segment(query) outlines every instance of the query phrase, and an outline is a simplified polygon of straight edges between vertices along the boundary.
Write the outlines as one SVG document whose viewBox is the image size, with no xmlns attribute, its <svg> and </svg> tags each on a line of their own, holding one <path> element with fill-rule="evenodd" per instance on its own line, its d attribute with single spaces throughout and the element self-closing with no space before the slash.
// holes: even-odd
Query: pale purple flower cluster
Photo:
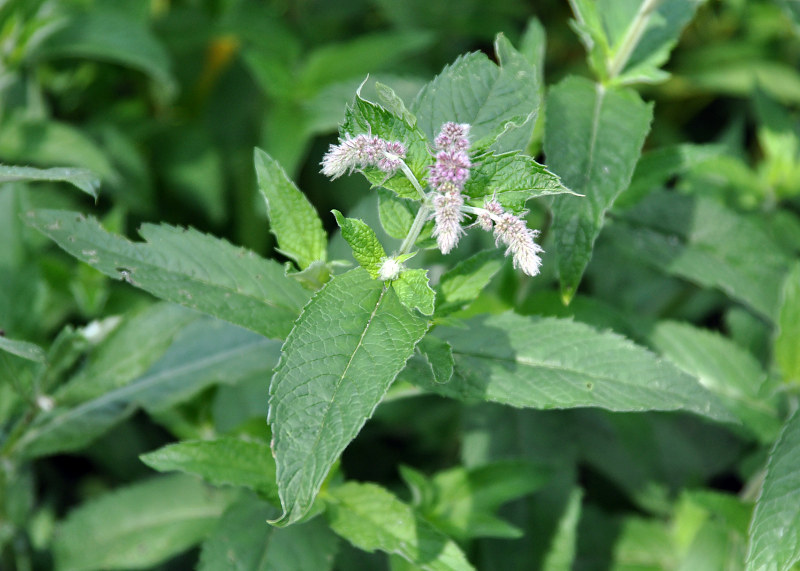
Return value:
<svg viewBox="0 0 800 571">
<path fill-rule="evenodd" d="M 507 246 L 506 255 L 512 254 L 514 268 L 518 268 L 532 277 L 538 274 L 541 266 L 541 259 L 538 255 L 544 251 L 534 240 L 540 232 L 528 228 L 524 219 L 511 213 L 504 211 L 500 204 L 494 199 L 487 199 L 484 204 L 483 212 L 479 213 L 477 223 L 482 229 L 493 232 L 498 246 L 501 242 Z"/>
<path fill-rule="evenodd" d="M 387 173 L 394 173 L 401 165 L 406 154 L 406 147 L 400 141 L 387 141 L 376 136 L 365 134 L 360 134 L 354 137 L 348 136 L 337 145 L 331 145 L 322 162 L 322 173 L 334 179 L 358 168 L 373 166 Z"/>
<path fill-rule="evenodd" d="M 464 215 L 462 209 L 464 202 L 461 192 L 468 177 L 471 162 L 467 151 L 469 147 L 469 125 L 450 122 L 443 124 L 435 140 L 436 152 L 436 161 L 430 168 L 428 182 L 436 194 L 433 199 L 435 225 L 433 235 L 437 240 L 438 247 L 445 254 L 450 252 L 457 244 L 464 231 L 461 226 Z"/>
</svg>

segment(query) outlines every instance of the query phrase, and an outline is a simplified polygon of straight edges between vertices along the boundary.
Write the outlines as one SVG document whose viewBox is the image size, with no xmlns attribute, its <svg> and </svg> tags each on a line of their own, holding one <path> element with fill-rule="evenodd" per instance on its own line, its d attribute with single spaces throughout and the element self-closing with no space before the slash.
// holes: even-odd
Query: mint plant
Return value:
<svg viewBox="0 0 800 571">
<path fill-rule="evenodd" d="M 242 58 L 271 103 L 265 148 L 252 152 L 255 180 L 275 242 L 275 260 L 202 231 L 164 223 L 140 225 L 141 242 L 124 238 L 112 215 L 101 223 L 78 209 L 38 208 L 35 184 L 70 183 L 97 200 L 101 178 L 83 169 L 0 166 L 0 195 L 19 230 L 0 266 L 18 269 L 38 255 L 46 272 L 59 276 L 57 263 L 45 255 L 42 235 L 92 270 L 98 288 L 70 288 L 114 301 L 82 326 L 66 325 L 52 335 L 0 334 L 0 563 L 19 570 L 40 567 L 67 571 L 134 568 L 451 570 L 528 568 L 791 569 L 800 561 L 797 386 L 800 381 L 800 221 L 796 175 L 800 134 L 792 109 L 773 91 L 754 87 L 753 110 L 761 153 L 752 163 L 732 146 L 733 134 L 711 144 L 673 143 L 658 114 L 669 55 L 702 3 L 696 0 L 570 1 L 573 29 L 586 51 L 586 69 L 544 86 L 545 27 L 532 19 L 516 46 L 501 33 L 494 40 L 494 59 L 479 51 L 462 54 L 411 97 L 371 78 L 351 86 L 336 140 L 309 160 L 334 187 L 358 195 L 360 178 L 370 186 L 358 204 L 325 211 L 292 180 L 307 140 L 325 121 L 312 120 L 338 74 L 394 58 L 371 53 L 398 37 L 415 39 L 400 49 L 410 53 L 430 41 L 412 32 L 369 38 L 293 59 L 297 72 L 246 45 Z M 122 482 L 64 513 L 41 489 L 56 478 L 45 462 L 78 455 L 91 459 Z M 114 57 L 152 76 L 159 101 L 166 102 L 175 86 L 156 38 L 138 28 L 138 42 L 157 55 L 149 59 L 121 46 Z M 114 40 L 98 32 L 76 45 L 77 22 L 69 21 L 37 49 L 82 45 L 93 54 Z M 258 9 L 243 3 L 228 15 L 233 29 Z M 213 50 L 236 50 L 235 40 L 213 37 Z M 92 15 L 121 27 L 120 11 Z M 416 455 L 390 443 L 411 439 Z M 332 191 L 325 202 L 353 204 Z M 364 59 L 351 63 L 344 56 L 361 49 Z"/>
</svg>

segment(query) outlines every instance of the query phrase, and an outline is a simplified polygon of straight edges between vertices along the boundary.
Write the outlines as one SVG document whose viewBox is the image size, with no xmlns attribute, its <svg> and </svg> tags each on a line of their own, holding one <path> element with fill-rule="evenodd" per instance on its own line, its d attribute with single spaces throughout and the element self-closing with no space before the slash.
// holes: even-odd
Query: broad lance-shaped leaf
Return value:
<svg viewBox="0 0 800 571">
<path fill-rule="evenodd" d="M 305 523 L 285 528 L 271 526 L 265 523 L 279 514 L 278 510 L 249 493 L 243 495 L 225 511 L 210 537 L 203 544 L 197 571 L 280 571 L 284 570 L 299 571 L 327 571 L 333 567 L 335 554 L 340 540 L 331 530 L 323 518 L 317 518 Z"/>
<path fill-rule="evenodd" d="M 269 338 L 284 338 L 310 294 L 297 282 L 285 276 L 283 267 L 276 262 L 264 259 L 249 251 L 192 229 L 185 229 L 162 225 L 144 224 L 139 231 L 146 243 L 131 242 L 123 237 L 106 232 L 96 220 L 75 212 L 48 210 L 38 210 L 27 213 L 26 222 L 51 238 L 69 253 L 109 276 L 124 280 L 159 297 L 178 303 L 252 330 Z"/>
<path fill-rule="evenodd" d="M 366 223 L 359 219 L 345 217 L 337 210 L 332 210 L 342 233 L 342 237 L 347 241 L 351 248 L 355 259 L 369 274 L 371 278 L 377 279 L 384 259 L 386 258 L 386 254 L 375 233 Z"/>
<path fill-rule="evenodd" d="M 165 446 L 156 450 L 140 456 L 141 460 L 150 467 L 161 472 L 178 471 L 199 476 L 211 484 L 220 485 L 242 486 L 258 492 L 276 506 L 280 506 L 275 479 L 275 464 L 269 445 L 265 442 L 228 437 L 221 437 L 213 440 L 183 441 Z"/>
<path fill-rule="evenodd" d="M 270 386 L 269 419 L 273 435 L 272 447 L 277 466 L 277 478 L 284 514 L 280 521 L 284 524 L 295 522 L 308 511 L 330 468 L 370 416 L 426 331 L 428 322 L 416 316 L 401 304 L 393 290 L 379 281 L 371 279 L 365 270 L 358 268 L 334 278 L 311 299 L 284 344 L 281 357 Z"/>
<path fill-rule="evenodd" d="M 99 569 L 134 569 L 149 568 L 186 550 L 198 543 L 216 526 L 218 519 L 232 500 L 232 491 L 211 488 L 195 478 L 183 475 L 173 475 L 144 481 L 106 494 L 73 510 L 58 529 L 53 550 L 57 569 L 64 571 L 93 571 Z"/>
<path fill-rule="evenodd" d="M 316 261 L 326 259 L 327 237 L 319 217 L 313 206 L 289 178 L 279 163 L 262 150 L 256 149 L 254 155 L 256 172 L 260 191 L 266 202 L 271 230 L 276 238 L 281 252 L 295 261 L 302 270 Z"/>
<path fill-rule="evenodd" d="M 800 411 L 795 411 L 794 415 L 787 421 L 781 434 L 770 454 L 762 489 L 758 498 L 750 525 L 748 550 L 745 569 L 749 571 L 773 570 L 789 571 L 796 562 L 800 561 Z"/>
<path fill-rule="evenodd" d="M 473 569 L 456 543 L 431 525 L 411 508 L 385 489 L 377 485 L 348 482 L 342 486 L 331 489 L 326 495 L 327 508 L 325 514 L 333 530 L 359 548 L 371 552 L 377 550 L 392 554 L 397 554 L 423 571 L 464 571 Z"/>
<path fill-rule="evenodd" d="M 758 220 L 730 211 L 714 200 L 660 192 L 651 194 L 633 208 L 615 215 L 615 222 L 607 228 L 607 237 L 618 251 L 627 253 L 644 263 L 703 285 L 718 288 L 734 299 L 741 301 L 768 319 L 774 320 L 777 316 L 781 287 L 791 260 L 780 245 L 766 233 Z"/>
<path fill-rule="evenodd" d="M 223 382 L 232 384 L 255 377 L 265 377 L 269 375 L 278 359 L 279 343 L 238 327 L 217 320 L 199 319 L 186 327 L 158 361 L 143 374 L 136 378 L 117 376 L 115 380 L 116 388 L 97 393 L 93 398 L 69 407 L 58 406 L 50 412 L 40 414 L 18 442 L 21 454 L 27 457 L 34 457 L 81 448 L 132 414 L 140 407 L 150 411 L 159 411 L 185 401 L 210 385 Z M 102 377 L 103 370 L 86 379 L 91 384 L 101 374 L 100 381 L 107 383 Z M 153 349 L 151 344 L 142 349 Z"/>
<path fill-rule="evenodd" d="M 584 324 L 563 319 L 523 317 L 511 313 L 473 318 L 462 328 L 436 328 L 436 336 L 451 344 L 455 365 L 454 376 L 447 384 L 433 383 L 427 365 L 416 358 L 409 363 L 409 372 L 403 378 L 443 395 L 468 401 L 483 400 L 516 406 L 542 409 L 588 407 L 598 407 L 617 411 L 684 410 L 726 422 L 737 422 L 715 396 L 700 385 L 697 380 L 628 340 L 610 332 L 600 332 Z"/>
<path fill-rule="evenodd" d="M 88 169 L 80 168 L 56 168 L 42 169 L 27 167 L 0 165 L 0 183 L 12 181 L 61 181 L 70 183 L 96 199 L 98 195 L 97 191 L 100 184 L 100 178 Z"/>
<path fill-rule="evenodd" d="M 495 65 L 484 53 L 474 52 L 461 56 L 421 90 L 411 108 L 417 119 L 417 124 L 429 141 L 433 141 L 442 124 L 449 121 L 471 124 L 470 137 L 474 149 L 490 147 L 497 153 L 523 149 L 527 144 L 532 132 L 535 116 L 540 105 L 538 74 L 533 65 L 521 54 L 515 50 L 504 36 L 499 35 L 494 44 L 500 65 Z"/>
<path fill-rule="evenodd" d="M 553 199 L 553 230 L 562 296 L 567 303 L 573 297 L 592 254 L 593 245 L 603 225 L 606 211 L 613 203 L 617 195 L 628 186 L 652 117 L 652 106 L 644 103 L 633 91 L 606 88 L 582 78 L 569 77 L 550 90 L 548 98 L 546 128 L 544 147 L 549 167 L 560 176 L 563 184 L 584 197 L 570 196 L 558 196 Z"/>
</svg>

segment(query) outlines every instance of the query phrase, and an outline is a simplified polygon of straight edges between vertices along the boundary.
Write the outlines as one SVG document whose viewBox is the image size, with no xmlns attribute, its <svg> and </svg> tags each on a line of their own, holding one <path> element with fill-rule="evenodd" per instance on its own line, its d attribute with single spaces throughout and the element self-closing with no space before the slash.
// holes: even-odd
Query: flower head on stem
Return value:
<svg viewBox="0 0 800 571">
<path fill-rule="evenodd" d="M 354 169 L 374 166 L 387 173 L 394 173 L 401 165 L 406 154 L 405 146 L 400 141 L 387 141 L 378 137 L 367 134 L 360 134 L 354 137 L 347 136 L 337 145 L 331 145 L 322 162 L 322 173 L 334 179 L 347 173 L 352 173 Z"/>
</svg>

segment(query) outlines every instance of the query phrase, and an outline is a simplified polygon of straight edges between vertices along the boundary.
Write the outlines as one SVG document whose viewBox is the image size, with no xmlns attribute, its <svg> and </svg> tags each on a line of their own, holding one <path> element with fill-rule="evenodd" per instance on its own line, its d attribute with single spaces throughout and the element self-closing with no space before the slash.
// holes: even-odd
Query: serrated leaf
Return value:
<svg viewBox="0 0 800 571">
<path fill-rule="evenodd" d="M 702 385 L 717 395 L 725 406 L 742 421 L 745 427 L 759 437 L 762 442 L 772 442 L 780 429 L 779 413 L 774 403 L 768 401 L 761 394 L 767 375 L 753 356 L 729 340 L 716 333 L 696 328 L 688 324 L 664 321 L 657 324 L 650 336 L 651 341 L 660 352 L 685 371 L 697 377 Z"/>
<path fill-rule="evenodd" d="M 702 285 L 718 288 L 734 299 L 741 301 L 768 319 L 774 320 L 778 310 L 780 288 L 789 264 L 789 259 L 755 219 L 733 212 L 714 201 L 700 197 L 690 197 L 672 193 L 654 193 L 649 195 L 636 206 L 622 213 L 608 229 L 607 235 L 616 249 L 626 253 L 647 264 Z"/>
<path fill-rule="evenodd" d="M 306 268 L 316 261 L 325 261 L 326 255 L 327 237 L 319 217 L 313 206 L 294 184 L 277 161 L 260 149 L 255 149 L 254 158 L 257 177 L 260 191 L 266 202 L 271 231 L 275 235 L 281 252 L 295 261 L 301 270 Z"/>
<path fill-rule="evenodd" d="M 523 149 L 530 138 L 540 101 L 539 95 L 538 72 L 526 58 L 514 49 L 504 36 L 499 35 L 495 43 L 495 51 L 500 62 L 499 66 L 490 61 L 484 53 L 474 52 L 461 56 L 421 90 L 411 108 L 417 119 L 417 125 L 431 142 L 443 124 L 449 121 L 471 124 L 470 136 L 474 148 L 491 148 L 498 153 Z"/>
<path fill-rule="evenodd" d="M 421 374 L 410 380 L 440 394 L 468 401 L 480 400 L 540 409 L 587 407 L 598 407 L 617 411 L 682 410 L 728 422 L 736 422 L 714 395 L 706 390 L 692 377 L 624 338 L 610 332 L 599 332 L 589 326 L 569 320 L 549 318 L 539 319 L 506 314 L 474 318 L 466 322 L 463 328 L 437 327 L 436 335 L 451 344 L 455 361 L 455 374 L 448 384 L 435 384 L 426 380 L 421 368 L 414 359 L 409 365 Z"/>
<path fill-rule="evenodd" d="M 800 561 L 800 465 L 800 412 L 796 411 L 786 423 L 778 440 L 770 453 L 766 473 L 750 524 L 748 548 L 745 571 L 770 570 L 789 571 L 796 562 Z"/>
<path fill-rule="evenodd" d="M 550 90 L 548 97 L 544 147 L 550 169 L 560 176 L 563 184 L 584 197 L 558 196 L 553 199 L 553 230 L 562 296 L 567 302 L 573 297 L 592 254 L 593 245 L 604 223 L 605 213 L 611 206 L 618 194 L 628 186 L 652 117 L 652 106 L 644 103 L 635 93 L 625 90 L 609 89 L 581 78 L 569 77 Z"/>
<path fill-rule="evenodd" d="M 497 537 L 512 538 L 522 536 L 522 531 L 494 515 L 502 504 L 528 494 L 541 487 L 550 477 L 550 471 L 526 462 L 509 460 L 470 468 L 457 467 L 439 472 L 429 479 L 419 474 L 409 479 L 414 474 L 412 470 L 401 467 L 401 474 L 411 486 L 415 497 L 415 507 L 436 527 L 460 541 L 477 537 Z"/>
<path fill-rule="evenodd" d="M 548 171 L 546 167 L 536 162 L 533 158 L 517 153 L 505 153 L 503 154 L 490 154 L 477 157 L 474 165 L 470 171 L 470 177 L 465 184 L 464 193 L 472 198 L 495 197 L 503 205 L 517 212 L 521 211 L 526 201 L 532 198 L 565 193 L 574 194 L 571 190 L 563 186 L 558 176 Z"/>
<path fill-rule="evenodd" d="M 251 495 L 245 495 L 226 510 L 212 534 L 203 544 L 198 567 L 199 571 L 217 571 L 227 569 L 239 571 L 325 571 L 331 569 L 338 544 L 338 539 L 321 518 L 286 528 L 278 528 L 265 523 L 277 515 L 277 509 Z"/>
<path fill-rule="evenodd" d="M 39 43 L 29 56 L 33 60 L 45 60 L 74 57 L 117 63 L 143 72 L 159 83 L 166 95 L 171 95 L 175 91 L 176 83 L 171 73 L 169 56 L 160 42 L 142 22 L 131 18 L 122 11 L 95 8 L 75 15 L 62 27 Z"/>
<path fill-rule="evenodd" d="M 369 277 L 365 270 L 358 268 L 334 278 L 311 299 L 283 346 L 281 359 L 270 384 L 269 422 L 273 432 L 272 446 L 277 466 L 277 479 L 284 512 L 281 523 L 295 522 L 308 511 L 330 468 L 370 416 L 426 331 L 427 322 L 408 311 L 400 302 L 392 289 Z"/>
<path fill-rule="evenodd" d="M 150 567 L 184 551 L 199 542 L 212 530 L 231 499 L 231 493 L 210 488 L 191 476 L 176 475 L 156 478 L 113 491 L 74 510 L 60 526 L 54 544 L 55 567 L 61 571 L 90 571 L 104 569 L 125 569 Z"/>
<path fill-rule="evenodd" d="M 774 343 L 774 358 L 784 378 L 784 382 L 796 384 L 800 384 L 800 264 L 796 263 L 788 274 L 783 285 L 781 298 L 777 321 L 778 331 Z"/>
<path fill-rule="evenodd" d="M 351 248 L 355 259 L 369 274 L 371 278 L 377 279 L 379 275 L 386 254 L 375 233 L 366 223 L 359 219 L 344 217 L 338 210 L 332 210 L 342 233 L 342 237 L 347 241 Z"/>
<path fill-rule="evenodd" d="M 40 414 L 18 442 L 21 454 L 26 457 L 34 457 L 81 448 L 132 414 L 140 407 L 157 412 L 191 398 L 205 387 L 218 382 L 233 383 L 256 376 L 268 377 L 278 359 L 279 343 L 223 322 L 203 319 L 193 323 L 184 330 L 172 345 L 148 371 L 134 380 L 72 407 L 57 407 L 52 411 Z M 146 351 L 152 344 L 141 348 Z"/>
<path fill-rule="evenodd" d="M 272 338 L 282 338 L 288 333 L 294 320 L 310 295 L 298 282 L 285 276 L 283 267 L 276 262 L 260 258 L 252 252 L 192 229 L 185 229 L 164 225 L 143 225 L 139 232 L 146 242 L 131 242 L 123 237 L 106 232 L 94 218 L 87 218 L 81 214 L 67 211 L 39 210 L 26 213 L 26 222 L 49 237 L 70 254 L 112 277 L 124 280 L 159 297 L 202 311 Z"/>
<path fill-rule="evenodd" d="M 433 315 L 435 304 L 435 293 L 429 284 L 429 280 L 425 269 L 410 269 L 402 272 L 397 279 L 391 282 L 392 287 L 397 295 L 400 302 L 410 310 L 417 309 L 424 315 Z"/>
<path fill-rule="evenodd" d="M 476 299 L 497 272 L 502 267 L 503 261 L 498 255 L 496 250 L 488 250 L 478 253 L 460 262 L 454 267 L 441 276 L 437 289 L 439 294 L 436 315 L 446 315 L 461 308 Z"/>
<path fill-rule="evenodd" d="M 375 84 L 375 89 L 378 95 L 381 105 L 391 113 L 396 116 L 401 118 L 407 123 L 412 126 L 416 125 L 416 117 L 407 109 L 403 100 L 388 86 L 376 81 Z"/>
<path fill-rule="evenodd" d="M 374 484 L 365 484 L 351 482 L 330 490 L 326 495 L 326 516 L 333 530 L 358 548 L 371 552 L 377 550 L 392 554 L 396 554 L 425 571 L 460 571 L 473 569 L 456 543 L 440 532 L 416 514 L 412 508 L 399 500 L 388 491 Z"/>
<path fill-rule="evenodd" d="M 36 344 L 20 340 L 11 339 L 4 336 L 0 336 L 0 351 L 4 351 L 30 361 L 42 363 L 46 360 L 46 356 L 44 350 Z"/>
<path fill-rule="evenodd" d="M 427 175 L 427 167 L 432 162 L 424 135 L 417 126 L 409 122 L 407 116 L 399 116 L 377 104 L 362 98 L 359 91 L 352 105 L 348 106 L 340 131 L 342 137 L 368 133 L 388 141 L 401 141 L 406 149 L 406 156 L 404 160 L 418 181 L 424 180 Z M 374 166 L 361 169 L 370 184 L 391 190 L 401 197 L 419 200 L 420 194 L 401 171 L 391 176 Z"/>
<path fill-rule="evenodd" d="M 269 445 L 264 442 L 228 437 L 220 437 L 213 440 L 185 441 L 167 445 L 159 449 L 140 456 L 141 461 L 159 472 L 178 471 L 198 476 L 211 484 L 218 485 L 242 486 L 258 492 L 275 506 L 280 505 L 275 478 L 275 464 Z"/>
<path fill-rule="evenodd" d="M 14 181 L 49 181 L 68 182 L 97 200 L 100 178 L 88 169 L 78 168 L 58 168 L 42 169 L 27 167 L 0 165 L 0 183 Z"/>
<path fill-rule="evenodd" d="M 454 369 L 454 361 L 452 353 L 452 347 L 446 342 L 431 335 L 426 335 L 419 343 L 417 347 L 420 354 L 425 358 L 430 368 L 434 382 L 441 383 L 448 382 L 452 377 Z"/>
</svg>

